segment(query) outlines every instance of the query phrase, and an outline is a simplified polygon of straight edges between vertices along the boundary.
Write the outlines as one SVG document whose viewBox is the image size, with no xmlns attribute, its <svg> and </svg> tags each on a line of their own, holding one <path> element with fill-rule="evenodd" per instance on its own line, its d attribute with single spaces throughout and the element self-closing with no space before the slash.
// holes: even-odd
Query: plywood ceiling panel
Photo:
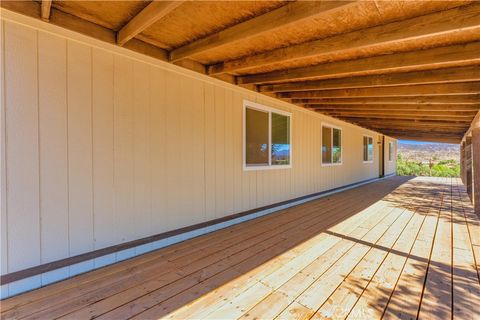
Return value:
<svg viewBox="0 0 480 320">
<path fill-rule="evenodd" d="M 144 8 L 151 2 L 149 1 L 120 1 L 113 0 L 109 1 L 53 1 L 52 6 L 57 9 L 110 29 L 117 31 Z"/>
<path fill-rule="evenodd" d="M 190 1 L 185 3 L 174 11 L 142 32 L 138 37 L 144 41 L 164 44 L 166 49 L 176 48 L 244 21 L 250 19 L 287 4 L 286 1 L 233 1 Z"/>
</svg>

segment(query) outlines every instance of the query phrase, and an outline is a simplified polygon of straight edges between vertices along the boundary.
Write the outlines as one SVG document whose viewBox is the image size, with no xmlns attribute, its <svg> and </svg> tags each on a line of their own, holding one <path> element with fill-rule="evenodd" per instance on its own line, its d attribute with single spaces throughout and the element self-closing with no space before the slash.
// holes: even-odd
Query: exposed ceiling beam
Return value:
<svg viewBox="0 0 480 320">
<path fill-rule="evenodd" d="M 141 11 L 125 25 L 122 29 L 118 31 L 117 36 L 117 44 L 122 46 L 131 39 L 133 38 L 151 25 L 163 17 L 182 4 L 184 1 L 177 0 L 173 1 L 166 1 L 154 0 L 146 7 Z"/>
<path fill-rule="evenodd" d="M 410 120 L 392 119 L 387 122 L 383 120 L 375 119 L 361 119 L 355 118 L 343 117 L 341 118 L 349 122 L 354 122 L 363 125 L 376 128 L 414 128 L 418 129 L 429 128 L 464 129 L 468 129 L 468 124 L 464 122 L 452 121 L 444 121 L 422 120 Z"/>
<path fill-rule="evenodd" d="M 452 68 L 418 71 L 402 73 L 363 76 L 347 78 L 329 79 L 325 80 L 307 81 L 266 85 L 259 85 L 257 89 L 261 92 L 282 92 L 297 91 L 354 88 L 368 87 L 425 84 L 447 83 L 467 81 L 480 81 L 480 75 L 479 66 L 465 66 L 467 67 Z"/>
<path fill-rule="evenodd" d="M 436 111 L 430 110 L 426 111 L 410 110 L 350 110 L 341 109 L 343 110 L 333 109 L 314 109 L 317 111 L 324 113 L 333 114 L 341 116 L 342 115 L 358 117 L 379 117 L 392 116 L 399 117 L 403 116 L 412 117 L 432 117 L 432 119 L 436 119 L 439 117 L 452 117 L 452 119 L 462 118 L 469 119 L 471 122 L 475 116 L 477 112 L 476 110 L 468 111 Z"/>
<path fill-rule="evenodd" d="M 467 94 L 463 95 L 459 94 L 460 95 L 432 95 L 412 96 L 392 97 L 394 96 L 384 97 L 362 97 L 340 98 L 317 98 L 293 99 L 285 98 L 295 104 L 303 104 L 307 103 L 312 104 L 327 104 L 332 105 L 341 104 L 345 105 L 347 104 L 351 105 L 368 104 L 374 105 L 375 104 L 412 104 L 416 105 L 431 104 L 469 104 L 478 105 L 480 102 L 480 94 Z"/>
<path fill-rule="evenodd" d="M 383 132 L 387 132 L 391 134 L 415 134 L 427 136 L 434 134 L 436 135 L 451 136 L 458 136 L 463 134 L 463 130 L 452 131 L 438 130 L 425 130 L 425 131 L 413 129 L 390 129 L 386 128 L 388 129 L 379 129 Z"/>
<path fill-rule="evenodd" d="M 323 114 L 341 118 L 356 118 L 359 120 L 367 119 L 371 120 L 375 120 L 379 119 L 388 122 L 392 119 L 407 120 L 424 120 L 447 121 L 455 121 L 470 124 L 474 117 L 469 115 L 465 116 L 459 115 L 443 115 L 429 114 L 431 115 L 405 114 L 406 113 L 400 114 L 395 113 L 387 114 L 381 114 L 371 113 L 367 114 L 345 113 L 335 112 L 317 111 Z"/>
<path fill-rule="evenodd" d="M 426 104 L 422 105 L 418 104 L 350 104 L 303 104 L 304 107 L 317 110 L 330 110 L 353 111 L 383 111 L 387 112 L 396 111 L 423 111 L 454 112 L 458 111 L 465 112 L 476 112 L 480 109 L 480 105 L 460 104 L 457 105 L 453 104 Z"/>
<path fill-rule="evenodd" d="M 41 3 L 41 19 L 48 22 L 50 20 L 50 16 L 51 10 L 52 0 L 42 0 Z"/>
<path fill-rule="evenodd" d="M 299 1 L 297 2 L 291 2 L 284 6 L 257 17 L 235 25 L 219 32 L 193 42 L 171 51 L 170 56 L 171 61 L 175 61 L 194 56 L 200 53 L 225 45 L 248 39 L 280 28 L 284 28 L 307 19 L 319 18 L 333 14 L 339 9 L 356 3 L 353 1 Z"/>
<path fill-rule="evenodd" d="M 311 66 L 276 71 L 264 73 L 241 76 L 237 77 L 237 84 L 266 83 L 270 83 L 300 80 L 347 77 L 356 75 L 381 74 L 396 72 L 420 70 L 452 67 L 457 66 L 480 64 L 480 57 L 477 52 L 480 52 L 480 42 L 472 42 L 467 44 L 456 45 L 423 50 L 383 55 L 354 60 L 320 64 Z"/>
<path fill-rule="evenodd" d="M 357 97 L 373 97 L 396 96 L 439 95 L 464 94 L 475 94 L 480 93 L 480 82 L 466 82 L 462 83 L 440 84 L 413 85 L 409 86 L 374 87 L 366 88 L 337 89 L 331 90 L 303 91 L 280 93 L 277 94 L 279 98 L 293 98 L 297 99 L 308 98 L 334 98 Z"/>
<path fill-rule="evenodd" d="M 414 133 L 408 134 L 397 134 L 390 132 L 382 132 L 385 134 L 392 137 L 401 139 L 418 141 L 435 142 L 448 143 L 457 144 L 459 143 L 461 139 L 458 135 L 450 136 L 437 135 L 431 134 L 427 136 L 422 135 L 418 135 Z"/>
<path fill-rule="evenodd" d="M 384 129 L 378 129 L 384 132 L 391 134 L 405 135 L 418 134 L 416 135 L 430 136 L 434 135 L 441 136 L 460 136 L 462 135 L 464 131 L 462 130 L 453 131 L 437 130 L 428 130 L 422 131 L 424 130 L 408 129 L 391 129 L 388 128 Z"/>
<path fill-rule="evenodd" d="M 480 22 L 478 18 L 480 14 L 480 4 L 474 4 L 448 10 L 375 27 L 338 35 L 323 39 L 277 49 L 209 66 L 209 73 L 213 74 L 242 71 L 261 66 L 289 62 L 309 58 L 318 58 L 342 55 L 351 58 L 348 53 L 354 51 L 368 51 L 369 55 L 378 55 L 386 52 L 399 51 L 405 51 L 406 47 L 410 49 L 421 46 L 439 46 L 453 42 L 455 38 L 472 41 L 480 39 Z M 462 37 L 458 37 L 460 33 Z"/>
</svg>

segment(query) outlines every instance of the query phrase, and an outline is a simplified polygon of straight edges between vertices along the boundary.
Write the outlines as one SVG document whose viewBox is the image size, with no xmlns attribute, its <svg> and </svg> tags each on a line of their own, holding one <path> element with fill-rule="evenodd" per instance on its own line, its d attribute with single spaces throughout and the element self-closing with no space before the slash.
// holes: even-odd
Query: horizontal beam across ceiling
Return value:
<svg viewBox="0 0 480 320">
<path fill-rule="evenodd" d="M 463 104 L 478 105 L 480 100 L 480 94 L 459 94 L 457 95 L 433 95 L 411 96 L 405 96 L 395 97 L 391 96 L 385 97 L 357 97 L 335 98 L 320 98 L 290 99 L 285 99 L 297 104 L 309 103 L 312 104 L 341 104 L 345 105 L 372 104 L 412 104 L 416 105 L 431 104 Z"/>
<path fill-rule="evenodd" d="M 480 58 L 478 54 L 480 51 L 480 41 L 465 44 L 455 45 L 423 50 L 414 51 L 390 54 L 346 61 L 326 63 L 310 66 L 242 76 L 237 77 L 237 84 L 256 84 L 306 80 L 347 77 L 357 75 L 380 74 L 421 70 L 480 64 Z"/>
<path fill-rule="evenodd" d="M 307 59 L 344 55 L 348 56 L 349 52 L 362 50 L 367 51 L 371 55 L 377 55 L 394 50 L 405 51 L 405 46 L 412 47 L 422 45 L 439 46 L 439 44 L 451 42 L 460 34 L 464 38 L 480 40 L 480 22 L 478 18 L 480 14 L 480 4 L 473 4 L 468 6 L 464 6 L 388 24 L 373 27 L 335 36 L 268 51 L 213 65 L 208 68 L 210 74 L 239 72 L 261 66 L 292 62 Z"/>
<path fill-rule="evenodd" d="M 334 109 L 314 109 L 317 111 L 324 113 L 340 115 L 351 116 L 371 116 L 396 117 L 400 116 L 417 117 L 432 117 L 432 119 L 436 119 L 438 117 L 446 118 L 450 117 L 455 118 L 463 118 L 473 120 L 477 112 L 476 110 L 468 111 L 433 111 L 429 110 L 425 111 L 403 110 L 356 110 Z"/>
<path fill-rule="evenodd" d="M 480 94 L 480 82 L 461 82 L 463 83 L 439 84 L 432 84 L 405 86 L 378 87 L 364 88 L 339 89 L 329 90 L 304 91 L 288 92 L 277 93 L 279 98 L 292 98 L 296 99 L 313 98 L 334 98 L 357 97 L 374 97 L 397 96 L 439 95 L 466 94 Z"/>
<path fill-rule="evenodd" d="M 450 104 L 426 104 L 422 105 L 412 104 L 391 104 L 387 105 L 383 104 L 353 104 L 349 105 L 339 104 L 303 104 L 304 107 L 317 110 L 339 110 L 353 112 L 362 112 L 377 111 L 392 112 L 396 111 L 401 112 L 408 112 L 412 111 L 425 112 L 443 112 L 448 115 L 452 112 L 466 112 L 475 113 L 480 109 L 480 105 L 460 104 L 456 105 Z"/>
<path fill-rule="evenodd" d="M 480 77 L 479 66 L 469 66 L 465 67 L 451 68 L 400 73 L 380 75 L 361 76 L 357 77 L 297 82 L 268 85 L 258 85 L 259 92 L 285 92 L 298 91 L 317 90 L 338 89 L 355 88 L 404 85 L 433 84 L 472 81 L 480 81 Z"/>
</svg>

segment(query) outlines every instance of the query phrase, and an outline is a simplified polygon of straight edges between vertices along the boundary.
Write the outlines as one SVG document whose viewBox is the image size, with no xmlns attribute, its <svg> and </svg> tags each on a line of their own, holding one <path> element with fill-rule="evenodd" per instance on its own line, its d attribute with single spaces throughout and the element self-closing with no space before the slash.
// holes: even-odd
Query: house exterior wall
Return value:
<svg viewBox="0 0 480 320">
<path fill-rule="evenodd" d="M 35 20 L 4 12 L 0 24 L 2 37 L 1 64 L 2 93 L 1 222 L 1 273 L 5 274 L 64 258 L 255 208 L 377 177 L 379 155 L 376 147 L 373 163 L 365 164 L 362 158 L 362 138 L 364 134 L 372 135 L 377 143 L 377 133 L 168 64 Z M 292 113 L 292 169 L 243 171 L 243 103 L 244 99 Z M 323 122 L 343 128 L 343 165 L 321 166 L 321 126 Z M 75 267 L 67 267 L 58 271 L 70 276 L 91 268 L 94 262 L 88 261 Z M 34 279 L 40 284 L 49 282 L 47 274 Z M 387 173 L 394 172 L 394 162 L 388 165 Z M 22 289 L 10 287 L 10 295 Z"/>
</svg>

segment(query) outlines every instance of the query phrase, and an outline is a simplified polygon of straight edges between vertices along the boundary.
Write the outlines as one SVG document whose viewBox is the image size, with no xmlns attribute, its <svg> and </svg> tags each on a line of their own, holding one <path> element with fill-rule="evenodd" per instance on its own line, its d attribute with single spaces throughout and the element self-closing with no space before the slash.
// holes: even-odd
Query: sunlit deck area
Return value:
<svg viewBox="0 0 480 320">
<path fill-rule="evenodd" d="M 339 318 L 366 319 L 436 319 L 473 319 L 479 317 L 480 303 L 479 261 L 480 257 L 480 220 L 474 213 L 460 180 L 447 178 L 421 178 L 394 177 L 316 200 L 209 234 L 5 300 L 2 304 L 2 319 L 60 318 L 81 319 L 97 318 L 104 319 L 155 319 L 159 318 L 178 319 L 295 319 Z"/>
</svg>

